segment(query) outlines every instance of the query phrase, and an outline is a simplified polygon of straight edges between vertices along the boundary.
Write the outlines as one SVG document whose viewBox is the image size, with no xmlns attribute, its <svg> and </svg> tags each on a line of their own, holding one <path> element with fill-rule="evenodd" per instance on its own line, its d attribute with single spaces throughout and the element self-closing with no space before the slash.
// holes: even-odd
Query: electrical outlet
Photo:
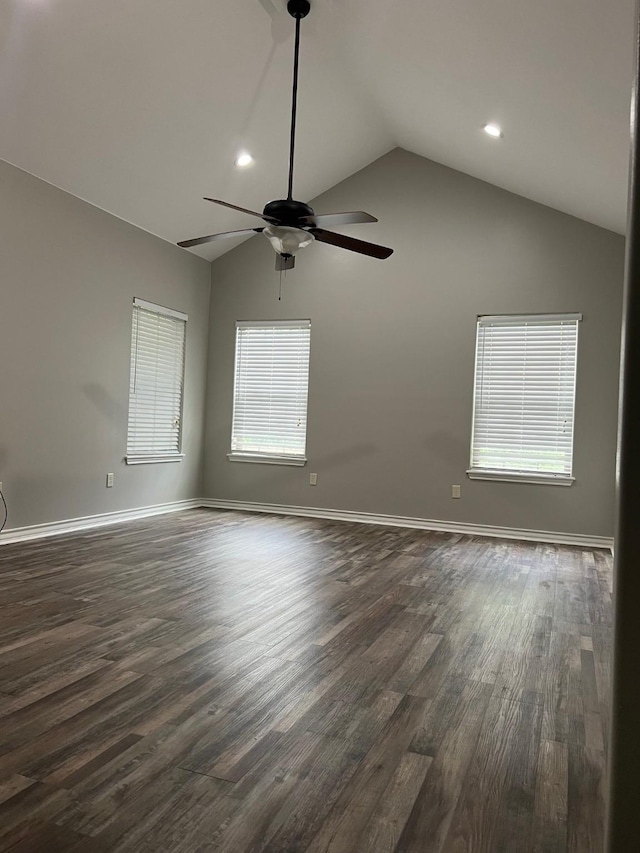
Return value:
<svg viewBox="0 0 640 853">
<path fill-rule="evenodd" d="M 109 472 L 106 476 L 106 487 L 111 489 L 114 485 L 114 474 Z"/>
<path fill-rule="evenodd" d="M 452 485 L 452 498 L 457 499 L 461 498 L 461 486 L 459 485 Z"/>
<path fill-rule="evenodd" d="M 318 476 L 317 473 L 311 473 L 309 476 L 309 482 L 311 486 L 316 486 L 317 484 L 317 480 Z"/>
</svg>

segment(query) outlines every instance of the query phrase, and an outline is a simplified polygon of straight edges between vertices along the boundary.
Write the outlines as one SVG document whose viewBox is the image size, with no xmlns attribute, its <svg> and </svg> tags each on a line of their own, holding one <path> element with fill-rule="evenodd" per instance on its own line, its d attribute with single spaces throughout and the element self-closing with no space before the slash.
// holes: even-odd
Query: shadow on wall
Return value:
<svg viewBox="0 0 640 853">
<path fill-rule="evenodd" d="M 128 413 L 123 405 L 107 392 L 102 385 L 91 383 L 83 386 L 82 389 L 87 398 L 95 405 L 98 410 L 106 419 L 119 426 L 127 421 Z"/>
<path fill-rule="evenodd" d="M 291 34 L 290 17 L 283 8 L 279 9 L 275 0 L 257 0 L 262 6 L 272 19 L 271 28 L 272 44 L 266 60 L 258 78 L 258 82 L 246 112 L 246 116 L 242 126 L 236 137 L 239 143 L 243 144 L 250 135 L 250 130 L 256 109 L 263 93 L 264 86 L 278 46 L 287 40 Z M 224 198 L 230 192 L 233 185 L 232 172 L 228 172 L 228 177 L 218 187 L 218 197 Z"/>
<path fill-rule="evenodd" d="M 252 122 L 256 107 L 261 97 L 265 82 L 279 42 L 275 38 L 264 66 L 260 75 L 258 83 L 248 109 L 244 123 L 238 137 L 241 141 L 247 138 L 249 129 Z"/>
<path fill-rule="evenodd" d="M 281 44 L 289 39 L 293 42 L 293 36 L 295 28 L 294 20 L 287 11 L 287 0 L 257 0 L 271 18 L 271 34 L 274 45 Z M 304 20 L 304 28 L 305 34 L 314 37 L 316 30 L 315 23 L 317 19 L 316 15 L 312 14 Z M 315 0 L 316 4 L 321 2 L 324 7 L 334 6 L 337 0 Z"/>
<path fill-rule="evenodd" d="M 322 457 L 314 457 L 314 462 L 326 469 L 336 468 L 353 461 L 365 458 L 375 453 L 377 448 L 374 444 L 362 444 L 353 446 Z"/>
<path fill-rule="evenodd" d="M 276 45 L 282 43 L 288 39 L 292 32 L 292 20 L 286 11 L 286 5 L 284 0 L 279 6 L 275 0 L 257 0 L 271 18 L 271 35 L 274 43 L 274 47 L 270 54 L 270 59 L 273 54 Z"/>
<path fill-rule="evenodd" d="M 0 447 L 0 482 L 3 482 L 3 473 L 6 469 L 7 460 L 8 456 L 7 452 L 4 448 Z M 4 512 L 4 506 L 0 500 L 0 527 L 5 519 Z M 9 523 L 8 503 L 7 504 L 7 512 L 6 527 Z M 6 494 L 5 490 L 6 488 L 3 484 L 3 491 L 6 501 Z"/>
<path fill-rule="evenodd" d="M 444 459 L 453 464 L 458 465 L 461 459 L 465 459 L 465 465 L 468 462 L 469 448 L 466 442 L 462 442 L 458 440 L 445 430 L 438 430 L 429 434 L 423 443 L 424 447 L 441 459 Z"/>
<path fill-rule="evenodd" d="M 342 467 L 349 463 L 369 457 L 375 453 L 377 449 L 375 445 L 370 443 L 363 443 L 354 445 L 324 456 L 313 455 L 313 465 L 322 468 L 323 472 Z M 254 466 L 260 470 L 256 475 L 256 481 L 262 485 L 279 484 L 282 478 L 282 468 L 266 464 Z M 230 430 L 217 430 L 219 438 L 214 444 L 222 443 L 230 435 Z M 245 464 L 243 463 L 229 463 L 233 464 Z"/>
<path fill-rule="evenodd" d="M 73 504 L 72 511 L 64 511 L 61 517 L 56 517 L 52 512 L 51 503 L 65 505 L 77 486 L 77 481 L 71 476 L 63 478 L 42 473 L 35 477 L 20 476 L 11 479 L 10 483 L 3 483 L 3 490 L 8 508 L 7 531 L 32 525 L 43 524 L 89 515 L 90 513 L 82 511 L 82 503 Z"/>
</svg>

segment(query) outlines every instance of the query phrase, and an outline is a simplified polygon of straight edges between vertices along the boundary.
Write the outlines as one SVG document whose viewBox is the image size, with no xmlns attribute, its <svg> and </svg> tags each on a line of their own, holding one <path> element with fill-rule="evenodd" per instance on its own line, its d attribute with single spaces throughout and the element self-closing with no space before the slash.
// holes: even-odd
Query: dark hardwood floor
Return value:
<svg viewBox="0 0 640 853">
<path fill-rule="evenodd" d="M 394 853 L 601 853 L 603 846 L 603 788 L 608 729 L 611 558 L 608 552 L 306 519 L 195 510 L 73 536 L 0 547 L 0 850 L 28 853 L 106 853 L 112 851 L 191 853 Z"/>
</svg>

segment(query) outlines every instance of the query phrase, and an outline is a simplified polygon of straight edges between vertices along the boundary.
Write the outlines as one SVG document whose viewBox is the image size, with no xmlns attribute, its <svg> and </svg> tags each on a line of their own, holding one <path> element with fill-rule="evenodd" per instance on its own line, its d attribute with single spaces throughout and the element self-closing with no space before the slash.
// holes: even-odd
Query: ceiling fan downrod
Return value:
<svg viewBox="0 0 640 853">
<path fill-rule="evenodd" d="M 311 6 L 309 0 L 288 0 L 287 9 L 290 15 L 296 19 L 294 58 L 293 85 L 292 102 L 289 171 L 287 200 L 293 200 L 293 180 L 295 145 L 297 110 L 297 103 L 299 68 L 300 38 L 301 20 L 309 14 Z"/>
</svg>

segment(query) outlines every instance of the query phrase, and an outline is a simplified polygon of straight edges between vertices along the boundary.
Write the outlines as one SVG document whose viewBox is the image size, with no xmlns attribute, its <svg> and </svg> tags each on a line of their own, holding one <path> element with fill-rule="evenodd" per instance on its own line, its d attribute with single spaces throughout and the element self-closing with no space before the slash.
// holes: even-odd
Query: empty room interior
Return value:
<svg viewBox="0 0 640 853">
<path fill-rule="evenodd" d="M 636 579 L 640 542 L 633 518 L 640 472 L 632 438 L 640 407 L 634 329 L 640 321 L 640 254 L 634 254 L 634 130 L 637 15 L 633 1 L 417 0 L 127 0 L 3 0 L 0 17 L 0 850 L 30 853 L 612 853 L 637 850 L 638 745 Z"/>
</svg>

